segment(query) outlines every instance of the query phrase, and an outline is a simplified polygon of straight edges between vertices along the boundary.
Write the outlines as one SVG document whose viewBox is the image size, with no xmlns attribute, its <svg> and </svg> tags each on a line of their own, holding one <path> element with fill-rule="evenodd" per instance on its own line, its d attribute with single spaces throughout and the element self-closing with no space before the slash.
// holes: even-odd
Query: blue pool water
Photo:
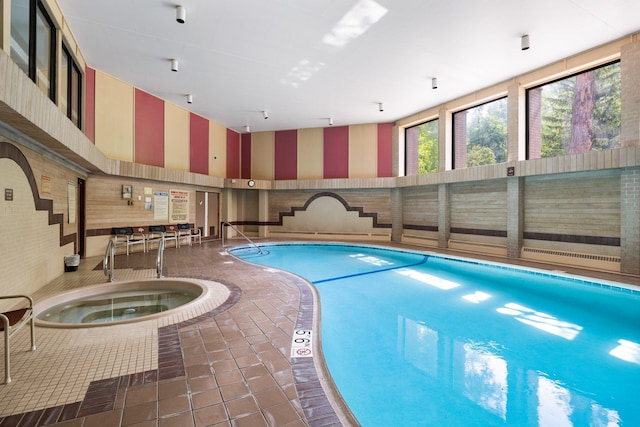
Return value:
<svg viewBox="0 0 640 427">
<path fill-rule="evenodd" d="M 233 254 L 252 262 L 293 272 L 304 277 L 314 284 L 321 298 L 322 346 L 331 377 L 362 426 L 640 426 L 640 292 L 609 282 L 595 282 L 574 277 L 556 277 L 543 272 L 453 258 L 379 248 L 344 245 L 306 244 L 264 245 L 265 255 L 260 255 L 250 248 L 232 250 Z"/>
</svg>

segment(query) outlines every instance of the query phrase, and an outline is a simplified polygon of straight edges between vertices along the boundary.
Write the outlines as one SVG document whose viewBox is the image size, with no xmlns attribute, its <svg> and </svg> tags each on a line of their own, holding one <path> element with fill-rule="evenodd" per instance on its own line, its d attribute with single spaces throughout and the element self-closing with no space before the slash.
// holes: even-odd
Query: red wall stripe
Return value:
<svg viewBox="0 0 640 427">
<path fill-rule="evenodd" d="M 245 133 L 241 135 L 241 178 L 246 179 L 251 179 L 251 133 Z"/>
<path fill-rule="evenodd" d="M 393 123 L 380 123 L 378 126 L 378 132 L 377 163 L 377 177 L 392 177 L 392 133 Z"/>
<path fill-rule="evenodd" d="M 275 134 L 275 180 L 293 180 L 297 179 L 297 130 L 287 130 L 285 131 L 276 131 Z"/>
<path fill-rule="evenodd" d="M 85 134 L 89 140 L 95 144 L 95 70 L 85 66 L 85 114 L 84 116 Z"/>
<path fill-rule="evenodd" d="M 226 158 L 226 172 L 227 178 L 240 178 L 240 135 L 236 132 L 230 129 L 227 129 L 226 136 Z"/>
<path fill-rule="evenodd" d="M 190 154 L 190 172 L 208 175 L 209 173 L 208 169 L 209 161 L 209 121 L 206 119 L 194 113 L 190 113 L 190 136 L 189 140 Z"/>
<path fill-rule="evenodd" d="M 327 179 L 332 178 L 348 178 L 349 168 L 348 170 L 349 158 L 349 130 L 348 126 L 341 126 L 339 127 L 332 127 L 324 128 L 323 137 L 323 177 Z"/>
<path fill-rule="evenodd" d="M 135 117 L 134 122 L 134 161 L 138 163 L 160 167 L 164 167 L 164 102 L 163 100 L 141 90 L 135 89 L 134 112 Z"/>
</svg>

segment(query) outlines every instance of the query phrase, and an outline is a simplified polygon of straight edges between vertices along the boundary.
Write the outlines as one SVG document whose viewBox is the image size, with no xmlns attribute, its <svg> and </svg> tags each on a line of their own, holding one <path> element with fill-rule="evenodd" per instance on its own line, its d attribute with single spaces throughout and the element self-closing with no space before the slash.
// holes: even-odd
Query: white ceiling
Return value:
<svg viewBox="0 0 640 427">
<path fill-rule="evenodd" d="M 180 3 L 164 0 L 58 0 L 89 66 L 107 73 L 151 93 L 240 132 L 249 124 L 252 132 L 328 126 L 330 116 L 336 125 L 390 122 L 640 30 L 640 0 L 176 0 Z M 176 6 L 181 3 L 186 9 L 186 24 L 176 23 Z M 520 41 L 522 34 L 530 34 L 531 48 L 521 52 Z M 179 72 L 171 72 L 170 59 L 179 59 Z M 431 77 L 438 77 L 439 89 L 431 90 Z M 186 104 L 187 93 L 193 94 L 193 105 Z M 269 120 L 263 119 L 262 110 L 268 111 Z M 382 102 L 385 110 L 380 113 L 378 103 Z"/>
</svg>

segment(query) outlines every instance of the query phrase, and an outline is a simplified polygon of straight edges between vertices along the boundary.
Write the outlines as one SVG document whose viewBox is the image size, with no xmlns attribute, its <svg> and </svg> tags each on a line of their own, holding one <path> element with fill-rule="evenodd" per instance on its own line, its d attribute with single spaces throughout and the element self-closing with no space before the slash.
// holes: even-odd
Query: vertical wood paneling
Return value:
<svg viewBox="0 0 640 427">
<path fill-rule="evenodd" d="M 377 177 L 392 177 L 392 135 L 393 123 L 380 123 L 378 126 L 378 130 L 377 134 L 378 138 L 377 145 Z"/>
<path fill-rule="evenodd" d="M 297 163 L 297 179 L 323 179 L 323 128 L 312 128 L 310 129 L 299 129 L 297 132 L 297 152 L 298 156 Z"/>
<path fill-rule="evenodd" d="M 240 178 L 240 165 L 241 161 L 240 152 L 240 135 L 236 132 L 230 129 L 226 129 L 226 178 Z"/>
<path fill-rule="evenodd" d="M 327 179 L 334 178 L 349 178 L 349 128 L 346 126 L 340 126 L 338 127 L 332 127 L 324 128 L 323 133 L 323 178 Z"/>
<path fill-rule="evenodd" d="M 135 139 L 134 143 L 135 149 L 135 162 L 160 167 L 164 166 L 164 102 L 163 100 L 136 88 L 135 93 Z"/>
<path fill-rule="evenodd" d="M 209 175 L 223 178 L 226 177 L 227 170 L 226 166 L 227 150 L 227 130 L 224 126 L 210 120 L 209 125 L 209 162 L 208 173 Z"/>
<path fill-rule="evenodd" d="M 348 170 L 350 178 L 355 178 L 374 177 L 377 173 L 377 126 L 374 124 L 364 124 L 362 125 L 355 125 L 349 126 L 349 146 L 348 153 L 349 159 Z"/>
<path fill-rule="evenodd" d="M 85 133 L 88 139 L 94 143 L 95 143 L 95 70 L 89 67 L 85 67 L 85 113 L 84 117 Z"/>
<path fill-rule="evenodd" d="M 132 86 L 105 74 L 100 72 L 96 72 L 95 85 L 95 144 L 106 156 L 114 159 L 126 161 L 133 161 L 134 153 L 133 146 L 134 126 L 133 122 L 134 114 L 134 91 Z"/>
<path fill-rule="evenodd" d="M 271 131 L 263 132 L 253 133 L 251 137 L 252 140 L 251 145 L 251 178 L 270 180 L 274 180 L 274 169 L 275 163 L 274 159 L 275 145 L 275 132 Z"/>
<path fill-rule="evenodd" d="M 252 164 L 251 160 L 252 136 L 249 132 L 241 135 L 240 168 L 241 178 L 246 179 L 251 179 L 251 168 Z"/>
<path fill-rule="evenodd" d="M 297 179 L 297 164 L 298 160 L 297 151 L 297 146 L 298 138 L 296 130 L 289 130 L 285 131 L 275 131 L 275 171 L 274 175 L 276 180 L 282 180 Z"/>
<path fill-rule="evenodd" d="M 179 107 L 166 101 L 165 108 L 165 167 L 185 171 L 189 171 L 189 140 L 190 114 L 188 110 Z"/>
<path fill-rule="evenodd" d="M 209 147 L 209 121 L 206 119 L 194 113 L 190 113 L 190 127 L 189 140 L 190 162 L 190 171 L 194 173 L 208 174 L 209 166 L 208 167 Z"/>
</svg>

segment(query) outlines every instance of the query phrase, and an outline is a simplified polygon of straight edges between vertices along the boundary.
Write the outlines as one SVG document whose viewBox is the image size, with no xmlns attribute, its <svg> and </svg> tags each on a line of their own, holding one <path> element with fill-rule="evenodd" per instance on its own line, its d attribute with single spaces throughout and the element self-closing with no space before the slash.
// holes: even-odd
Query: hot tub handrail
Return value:
<svg viewBox="0 0 640 427">
<path fill-rule="evenodd" d="M 103 262 L 104 269 L 104 273 L 108 278 L 109 283 L 114 281 L 114 273 L 115 269 L 114 262 L 115 252 L 115 248 L 113 240 L 109 240 L 105 254 Z"/>
<path fill-rule="evenodd" d="M 156 277 L 159 279 L 163 277 L 162 273 L 163 267 L 164 249 L 165 243 L 163 238 L 159 242 L 156 263 Z"/>
<path fill-rule="evenodd" d="M 225 246 L 224 239 L 224 227 L 226 226 L 230 227 L 238 233 L 245 239 L 253 246 L 257 249 L 260 254 L 264 253 L 261 248 L 243 233 L 230 223 L 228 222 L 223 222 L 222 224 L 222 228 L 221 232 L 222 236 L 222 240 L 221 243 L 223 248 Z"/>
</svg>

